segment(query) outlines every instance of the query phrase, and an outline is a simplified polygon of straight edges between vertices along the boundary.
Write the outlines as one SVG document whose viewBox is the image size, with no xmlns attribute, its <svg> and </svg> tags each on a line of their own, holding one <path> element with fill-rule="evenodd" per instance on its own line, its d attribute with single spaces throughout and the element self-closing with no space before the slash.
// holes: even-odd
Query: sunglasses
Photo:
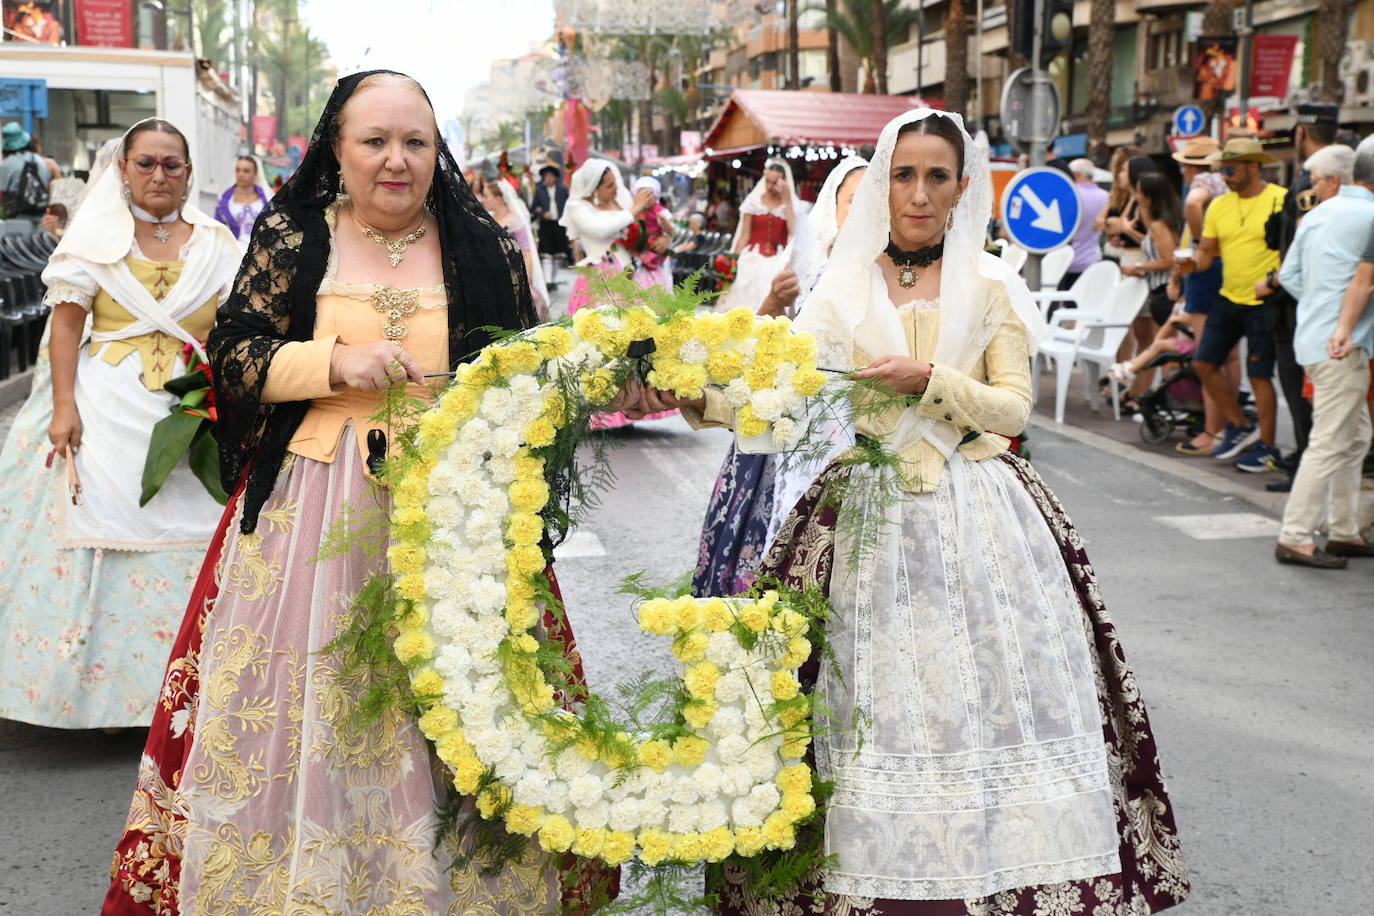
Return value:
<svg viewBox="0 0 1374 916">
<path fill-rule="evenodd" d="M 1233 165 L 1231 166 L 1222 166 L 1218 168 L 1218 171 L 1225 176 L 1233 176 L 1242 171 L 1244 166 L 1237 166 Z"/>
<path fill-rule="evenodd" d="M 140 174 L 151 175 L 158 167 L 162 167 L 165 177 L 174 178 L 184 173 L 188 166 L 186 162 L 180 159 L 172 157 L 160 159 L 149 157 L 139 157 L 130 161 Z"/>
</svg>

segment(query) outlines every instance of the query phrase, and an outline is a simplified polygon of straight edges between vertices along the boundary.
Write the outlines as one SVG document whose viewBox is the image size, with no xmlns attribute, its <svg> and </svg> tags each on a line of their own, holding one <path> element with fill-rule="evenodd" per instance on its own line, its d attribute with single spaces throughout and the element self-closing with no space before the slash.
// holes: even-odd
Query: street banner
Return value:
<svg viewBox="0 0 1374 916">
<path fill-rule="evenodd" d="M 1194 64 L 1195 70 L 1195 99 L 1202 101 L 1220 98 L 1234 92 L 1237 86 L 1237 37 L 1233 35 L 1218 36 L 1199 36 L 1197 43 L 1197 52 Z"/>
<path fill-rule="evenodd" d="M 126 0 L 75 0 L 76 26 L 76 41 L 78 45 L 133 48 L 132 5 Z"/>
<path fill-rule="evenodd" d="M 253 143 L 255 147 L 270 148 L 275 139 L 277 127 L 277 117 L 273 115 L 253 115 L 252 120 L 252 131 Z"/>
<path fill-rule="evenodd" d="M 60 44 L 63 38 L 62 26 L 51 3 L 38 3 L 33 0 L 3 0 L 3 25 L 6 30 L 4 40 L 32 43 Z"/>
<path fill-rule="evenodd" d="M 621 150 L 622 156 L 622 161 L 628 164 L 633 163 L 639 158 L 639 148 L 634 144 L 625 144 Z"/>
<path fill-rule="evenodd" d="M 1272 97 L 1282 100 L 1287 97 L 1291 70 L 1298 39 L 1297 35 L 1255 35 L 1248 95 L 1253 98 L 1260 97 Z"/>
<path fill-rule="evenodd" d="M 680 155 L 695 155 L 700 154 L 703 150 L 703 135 L 701 131 L 687 131 L 685 130 L 680 132 L 680 141 L 681 145 L 680 150 Z"/>
<path fill-rule="evenodd" d="M 569 98 L 565 103 L 565 142 L 566 154 L 575 166 L 579 166 L 585 162 L 588 156 L 589 148 L 588 136 L 590 123 L 590 110 L 577 98 Z M 570 174 L 574 167 L 570 165 L 568 170 Z"/>
<path fill-rule="evenodd" d="M 650 161 L 657 159 L 659 155 L 657 144 L 642 144 L 639 149 L 639 153 L 641 160 Z"/>
</svg>

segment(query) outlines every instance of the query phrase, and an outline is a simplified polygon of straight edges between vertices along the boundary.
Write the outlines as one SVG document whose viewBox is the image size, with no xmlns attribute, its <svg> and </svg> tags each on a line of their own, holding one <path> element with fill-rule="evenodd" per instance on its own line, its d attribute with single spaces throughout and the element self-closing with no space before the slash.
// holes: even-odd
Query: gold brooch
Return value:
<svg viewBox="0 0 1374 916">
<path fill-rule="evenodd" d="M 403 322 L 418 309 L 420 295 L 418 290 L 403 290 L 380 285 L 369 298 L 372 305 L 383 317 L 383 335 L 387 341 L 397 342 L 405 338 L 408 333 L 408 326 Z"/>
</svg>

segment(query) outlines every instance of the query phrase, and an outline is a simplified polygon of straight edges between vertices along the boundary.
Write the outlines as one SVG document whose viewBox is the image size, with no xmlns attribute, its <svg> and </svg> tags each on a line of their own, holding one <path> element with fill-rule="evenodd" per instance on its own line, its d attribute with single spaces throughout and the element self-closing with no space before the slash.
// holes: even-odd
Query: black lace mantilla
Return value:
<svg viewBox="0 0 1374 916">
<path fill-rule="evenodd" d="M 267 404 L 260 399 L 273 356 L 284 343 L 313 338 L 317 295 L 328 264 L 331 242 L 324 212 L 338 198 L 339 164 L 333 150 L 340 110 L 362 80 L 371 75 L 394 71 L 369 71 L 340 79 L 327 103 L 302 164 L 258 218 L 231 295 L 219 311 L 207 348 L 214 372 L 219 417 L 217 429 L 221 476 L 226 490 L 232 492 L 243 482 L 241 531 L 254 532 L 259 512 L 271 493 L 293 435 L 309 407 L 309 401 Z M 489 327 L 508 329 L 530 327 L 537 321 L 520 249 L 511 237 L 490 217 L 470 189 L 446 145 L 441 141 L 428 206 L 437 221 L 448 301 L 449 352 L 454 367 L 491 342 Z"/>
</svg>

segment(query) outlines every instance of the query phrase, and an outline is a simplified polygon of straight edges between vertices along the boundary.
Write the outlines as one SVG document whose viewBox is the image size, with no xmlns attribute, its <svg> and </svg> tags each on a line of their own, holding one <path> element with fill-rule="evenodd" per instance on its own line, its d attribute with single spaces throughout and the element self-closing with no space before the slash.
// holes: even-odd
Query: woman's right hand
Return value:
<svg viewBox="0 0 1374 916">
<path fill-rule="evenodd" d="M 365 392 L 376 392 L 390 387 L 392 383 L 408 379 L 418 384 L 424 384 L 424 374 L 417 362 L 398 345 L 387 341 L 378 341 L 373 343 L 353 345 L 336 343 L 331 354 L 329 379 L 331 386 L 343 385 Z"/>
<path fill-rule="evenodd" d="M 648 188 L 642 188 L 635 193 L 632 212 L 636 216 L 640 216 L 652 209 L 655 202 L 656 198 L 652 190 Z"/>
<path fill-rule="evenodd" d="M 81 444 L 82 424 L 75 404 L 61 406 L 54 406 L 53 414 L 48 431 L 49 439 L 55 450 L 62 454 L 69 445 L 74 454 Z"/>
</svg>

